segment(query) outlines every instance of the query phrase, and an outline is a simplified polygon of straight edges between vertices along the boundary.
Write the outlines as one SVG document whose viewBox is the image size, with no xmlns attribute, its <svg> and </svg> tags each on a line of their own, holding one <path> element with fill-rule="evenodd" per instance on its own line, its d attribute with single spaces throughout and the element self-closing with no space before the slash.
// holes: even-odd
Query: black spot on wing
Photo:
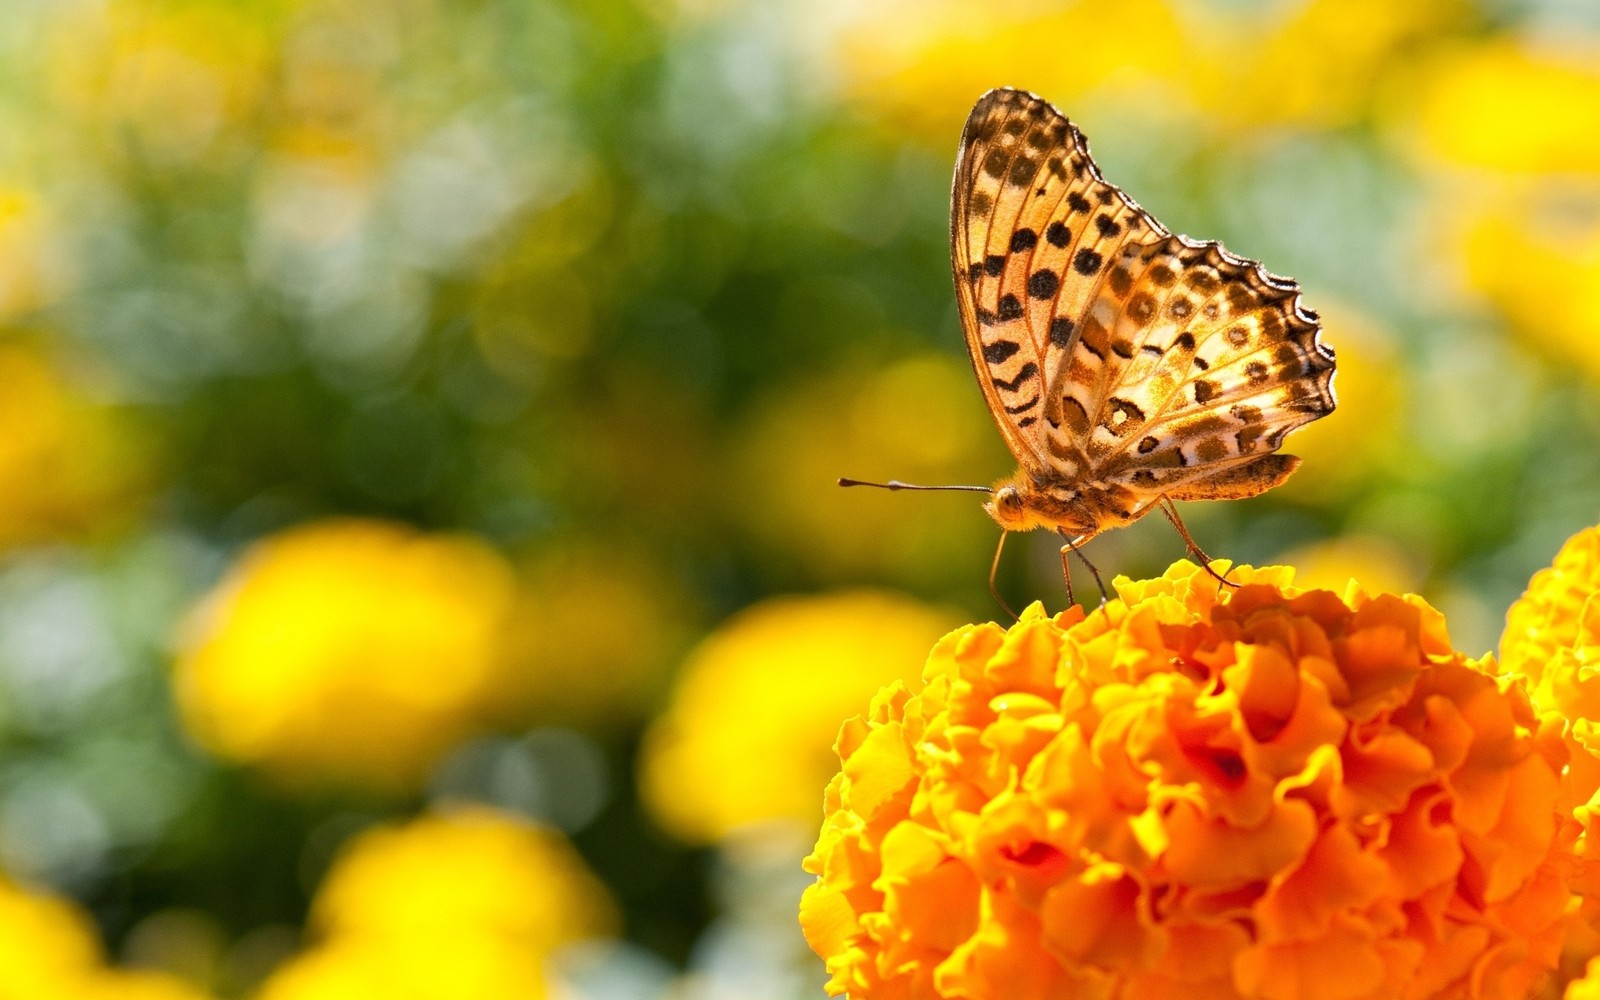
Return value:
<svg viewBox="0 0 1600 1000">
<path fill-rule="evenodd" d="M 982 352 L 985 359 L 989 364 L 996 365 L 1001 364 L 1016 354 L 1020 349 L 1019 344 L 1014 341 L 1001 339 L 990 342 L 983 347 Z"/>
<path fill-rule="evenodd" d="M 1008 392 L 1015 392 L 1023 383 L 1037 375 L 1038 369 L 1037 365 L 1031 361 L 1024 364 L 1017 374 L 1015 378 L 1008 382 L 997 378 L 992 382 L 996 388 Z"/>
</svg>

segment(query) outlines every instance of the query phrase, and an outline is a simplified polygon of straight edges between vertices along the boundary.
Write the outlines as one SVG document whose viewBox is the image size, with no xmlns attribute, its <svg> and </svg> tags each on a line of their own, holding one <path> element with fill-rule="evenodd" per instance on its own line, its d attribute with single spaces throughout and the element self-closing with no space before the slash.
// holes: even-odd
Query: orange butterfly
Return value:
<svg viewBox="0 0 1600 1000">
<path fill-rule="evenodd" d="M 1334 352 L 1320 341 L 1317 315 L 1300 304 L 1298 285 L 1220 247 L 1171 233 L 1100 173 L 1079 130 L 1052 105 L 1032 94 L 1003 87 L 981 96 L 965 124 L 953 184 L 951 234 L 955 288 L 970 357 L 986 402 L 1021 469 L 993 487 L 921 487 L 840 479 L 841 485 L 871 485 L 899 489 L 969 489 L 993 494 L 983 508 L 1008 532 L 1047 528 L 1066 538 L 1061 558 L 1101 531 L 1131 523 L 1158 506 L 1171 518 L 1191 552 L 1207 563 L 1170 504 L 1175 500 L 1246 499 L 1282 483 L 1301 460 L 1276 452 L 1289 432 L 1334 410 Z"/>
</svg>

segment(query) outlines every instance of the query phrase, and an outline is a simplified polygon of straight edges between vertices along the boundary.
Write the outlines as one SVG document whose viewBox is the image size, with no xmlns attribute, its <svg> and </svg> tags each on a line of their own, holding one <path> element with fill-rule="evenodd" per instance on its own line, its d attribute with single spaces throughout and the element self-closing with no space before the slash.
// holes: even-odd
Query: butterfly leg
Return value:
<svg viewBox="0 0 1600 1000">
<path fill-rule="evenodd" d="M 1178 531 L 1186 546 L 1188 552 L 1198 559 L 1202 567 L 1222 584 L 1237 587 L 1238 585 L 1226 579 L 1226 575 L 1217 573 L 1211 566 L 1212 559 L 1197 545 L 1179 516 L 1171 500 L 1163 495 L 1160 501 L 1162 512 Z"/>
<path fill-rule="evenodd" d="M 991 566 L 991 570 L 988 579 L 988 585 L 991 595 L 1014 621 L 1021 620 L 1017 614 L 1001 596 L 997 587 L 997 574 L 1006 537 L 1009 532 L 1002 531 Z"/>
<path fill-rule="evenodd" d="M 1070 579 L 1069 558 L 1070 554 L 1076 554 L 1080 560 L 1089 570 L 1102 596 L 1102 604 L 1109 600 L 1109 594 L 1098 570 L 1083 554 L 1078 546 L 1081 539 L 1069 536 L 1065 531 L 1058 529 L 1058 533 L 1062 536 L 1066 543 L 1061 549 L 1062 568 L 1067 591 L 1069 604 L 1073 603 L 1073 590 Z"/>
</svg>

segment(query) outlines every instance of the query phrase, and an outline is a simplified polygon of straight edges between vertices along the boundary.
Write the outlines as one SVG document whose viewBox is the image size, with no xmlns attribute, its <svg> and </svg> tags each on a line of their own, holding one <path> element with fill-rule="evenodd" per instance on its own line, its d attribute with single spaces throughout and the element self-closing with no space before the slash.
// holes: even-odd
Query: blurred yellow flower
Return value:
<svg viewBox="0 0 1600 1000">
<path fill-rule="evenodd" d="M 1450 26 L 1466 22 L 1470 7 L 1462 0 L 1431 0 L 1401 5 L 1378 0 L 1304 0 L 1265 7 L 1180 4 L 1151 0 L 1107 4 L 1079 1 L 1048 5 L 1017 0 L 985 5 L 982 18 L 974 18 L 969 4 L 943 0 L 933 3 L 873 4 L 871 12 L 847 20 L 835 47 L 846 88 L 863 105 L 885 111 L 896 123 L 924 131 L 953 130 L 976 96 L 997 85 L 1020 86 L 1045 96 L 1073 115 L 1073 106 L 1085 101 L 1134 108 L 1141 115 L 1205 115 L 1232 129 L 1284 126 L 1345 127 L 1364 118 L 1402 54 Z"/>
<path fill-rule="evenodd" d="M 100 946 L 88 917 L 69 902 L 53 897 L 28 893 L 7 881 L 0 880 L 0 986 L 0 1000 L 27 1000 L 61 994 L 64 984 L 86 977 L 102 960 Z"/>
<path fill-rule="evenodd" d="M 1014 466 L 985 411 L 968 362 L 948 354 L 930 354 L 834 375 L 772 394 L 742 425 L 732 474 L 740 489 L 726 491 L 730 517 L 767 550 L 823 579 L 877 577 L 907 586 L 970 582 L 969 568 L 986 560 L 997 541 L 994 528 L 970 494 L 891 495 L 885 491 L 838 488 L 839 476 L 926 482 L 988 483 Z"/>
<path fill-rule="evenodd" d="M 1295 432 L 1288 449 L 1303 459 L 1301 466 L 1279 490 L 1281 498 L 1324 505 L 1347 498 L 1351 493 L 1385 471 L 1396 456 L 1407 454 L 1402 424 L 1405 400 L 1404 369 L 1389 335 L 1358 310 L 1343 303 L 1318 303 L 1325 339 L 1337 349 L 1339 366 L 1333 382 L 1340 406 L 1335 412 Z M 1376 589 L 1389 590 L 1375 579 L 1370 581 Z"/>
<path fill-rule="evenodd" d="M 37 350 L 11 342 L 0 347 L 0 464 L 0 548 L 58 539 L 88 532 L 129 512 L 144 476 L 137 470 L 143 450 L 138 435 L 109 408 L 90 401 L 68 384 Z"/>
<path fill-rule="evenodd" d="M 830 972 L 829 992 L 853 997 L 1043 1000 L 1062 996 L 1384 998 L 1523 998 L 1557 961 L 1569 894 L 1559 880 L 1571 856 L 1555 822 L 1560 752 L 1533 736 L 1538 722 L 1520 690 L 1451 648 L 1442 617 L 1415 596 L 1299 590 L 1289 568 L 1232 568 L 1230 589 L 1183 561 L 1154 581 L 1117 580 L 1118 598 L 1086 617 L 1076 608 L 1050 619 L 1034 604 L 1009 631 L 992 624 L 958 629 L 932 649 L 920 695 L 891 684 L 839 733 L 840 772 L 827 787 L 827 817 L 806 869 L 819 876 L 801 901 L 802 928 Z"/>
<path fill-rule="evenodd" d="M 1538 47 L 1517 38 L 1503 36 L 1468 46 L 1456 47 L 1416 66 L 1408 104 L 1396 107 L 1398 134 L 1413 140 L 1418 152 L 1451 164 L 1514 172 L 1600 172 L 1600 46 L 1569 34 L 1562 47 Z"/>
<path fill-rule="evenodd" d="M 178 4 L 136 0 L 115 0 L 96 9 L 97 17 L 63 17 L 57 23 L 59 34 L 51 39 L 55 88 L 76 115 L 106 124 L 120 143 L 130 142 L 142 154 L 163 163 L 188 164 L 214 156 L 244 153 L 242 129 L 259 110 L 269 83 L 277 5 L 271 4 Z"/>
<path fill-rule="evenodd" d="M 658 702 L 672 657 L 686 640 L 681 593 L 661 570 L 633 551 L 590 544 L 552 545 L 518 566 L 521 584 L 507 639 L 507 662 L 495 708 L 497 717 L 508 724 L 555 721 L 601 726 L 636 721 Z"/>
<path fill-rule="evenodd" d="M 887 682 L 913 679 L 921 650 L 951 625 L 952 616 L 898 595 L 860 591 L 821 596 L 772 599 L 741 612 L 703 642 L 688 658 L 669 706 L 647 735 L 640 763 L 641 794 L 661 825 L 688 842 L 711 843 L 746 825 L 779 819 L 810 824 L 817 814 L 816 792 L 833 770 L 829 748 L 838 723 Z"/>
<path fill-rule="evenodd" d="M 0 1000 L 40 1000 L 45 997 L 66 1000 L 203 1000 L 205 994 L 164 973 L 120 970 L 106 966 L 98 936 L 90 920 L 77 906 L 61 898 L 28 892 L 0 878 Z"/>
<path fill-rule="evenodd" d="M 57 993 L 51 995 L 72 1000 L 206 1000 L 208 994 L 167 973 L 138 970 L 107 969 L 97 972 L 76 985 L 70 994 Z"/>
<path fill-rule="evenodd" d="M 36 192 L 25 186 L 0 181 L 0 319 L 11 320 L 43 306 L 53 295 L 59 278 L 48 243 L 50 230 L 49 213 Z"/>
<path fill-rule="evenodd" d="M 862 104 L 884 113 L 897 124 L 936 134 L 948 133 L 952 149 L 963 117 L 979 95 L 995 86 L 1010 85 L 1035 91 L 1064 106 L 1097 89 L 1180 94 L 1185 76 L 1194 70 L 1194 53 L 1181 20 L 1166 0 L 1130 0 L 1110 5 L 1082 0 L 1054 5 L 1015 0 L 986 4 L 977 18 L 970 4 L 952 0 L 871 4 L 848 22 L 829 50 L 839 61 L 845 88 Z"/>
<path fill-rule="evenodd" d="M 333 941 L 313 948 L 276 971 L 253 1000 L 500 1000 L 513 997 L 519 1000 L 539 1000 L 547 994 L 546 976 L 539 958 L 499 941 L 480 941 L 464 935 L 454 935 L 444 942 L 420 936 L 397 948 L 391 942 L 362 939 Z"/>
<path fill-rule="evenodd" d="M 543 996 L 546 960 L 563 944 L 612 933 L 617 918 L 606 890 L 561 835 L 508 814 L 481 807 L 424 816 L 405 825 L 380 828 L 362 834 L 341 854 L 315 897 L 310 922 L 321 943 L 273 973 L 256 1000 L 342 1000 L 365 997 L 396 997 L 468 1000 Z"/>
<path fill-rule="evenodd" d="M 1296 585 L 1304 589 L 1325 589 L 1342 593 L 1351 581 L 1361 581 L 1363 586 L 1380 593 L 1407 593 L 1417 590 L 1423 574 L 1413 555 L 1394 543 L 1380 537 L 1365 535 L 1345 535 L 1295 549 L 1276 559 L 1279 564 L 1295 566 Z"/>
<path fill-rule="evenodd" d="M 247 552 L 192 617 L 175 670 L 176 696 L 189 731 L 208 749 L 226 759 L 257 766 L 288 780 L 352 782 L 383 790 L 411 788 L 439 755 L 479 725 L 496 693 L 503 634 L 515 592 L 512 570 L 501 556 L 481 542 L 462 536 L 426 535 L 401 525 L 359 520 L 335 520 L 294 528 L 258 543 Z"/>
<path fill-rule="evenodd" d="M 1461 0 L 1436 0 L 1399 4 L 1378 0 L 1304 0 L 1294 3 L 1273 5 L 1265 17 L 1259 5 L 1244 6 L 1231 16 L 1217 13 L 1204 34 L 1218 55 L 1212 72 L 1194 71 L 1189 78 L 1199 103 L 1228 124 L 1256 128 L 1289 125 L 1325 128 L 1346 127 L 1364 118 L 1392 68 L 1406 64 L 1406 50 L 1464 20 L 1470 6 Z"/>
<path fill-rule="evenodd" d="M 1600 956 L 1590 960 L 1583 975 L 1568 984 L 1563 995 L 1563 1000 L 1600 1000 Z"/>
<path fill-rule="evenodd" d="M 1580 191 L 1554 181 L 1547 185 L 1514 185 L 1503 191 L 1485 188 L 1453 192 L 1456 241 L 1465 282 L 1488 299 L 1524 340 L 1579 368 L 1591 378 L 1600 378 L 1600 354 L 1592 348 L 1600 332 L 1600 300 L 1582 291 L 1600 285 L 1600 187 L 1592 184 Z"/>
<path fill-rule="evenodd" d="M 1503 670 L 1527 684 L 1534 707 L 1542 714 L 1546 730 L 1558 732 L 1570 757 L 1562 782 L 1562 813 L 1577 861 L 1569 882 L 1583 898 L 1569 941 L 1564 971 L 1570 973 L 1572 965 L 1593 955 L 1600 938 L 1600 526 L 1580 531 L 1562 546 L 1551 566 L 1536 572 L 1524 594 L 1511 606 L 1500 645 Z M 1578 997 L 1591 995 L 1596 987 L 1591 983 L 1576 987 Z"/>
</svg>

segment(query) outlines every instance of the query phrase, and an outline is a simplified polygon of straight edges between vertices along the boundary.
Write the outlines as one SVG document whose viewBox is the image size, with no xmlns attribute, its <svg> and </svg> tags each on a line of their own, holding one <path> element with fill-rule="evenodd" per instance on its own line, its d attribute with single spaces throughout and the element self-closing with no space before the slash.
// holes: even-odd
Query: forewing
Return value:
<svg viewBox="0 0 1600 1000">
<path fill-rule="evenodd" d="M 1043 99 L 1024 92 L 1001 88 L 986 94 L 975 105 L 964 130 L 952 194 L 952 259 L 957 296 L 971 359 L 984 395 L 1006 441 L 1023 466 L 1037 477 L 1068 481 L 1078 478 L 1088 461 L 1087 435 L 1076 438 L 1062 431 L 1061 399 L 1048 388 L 1060 384 L 1091 305 L 1122 245 L 1162 238 L 1167 234 L 1119 190 L 1102 179 L 1077 128 Z M 1081 377 L 1092 380 L 1101 376 L 1089 371 Z"/>
</svg>

